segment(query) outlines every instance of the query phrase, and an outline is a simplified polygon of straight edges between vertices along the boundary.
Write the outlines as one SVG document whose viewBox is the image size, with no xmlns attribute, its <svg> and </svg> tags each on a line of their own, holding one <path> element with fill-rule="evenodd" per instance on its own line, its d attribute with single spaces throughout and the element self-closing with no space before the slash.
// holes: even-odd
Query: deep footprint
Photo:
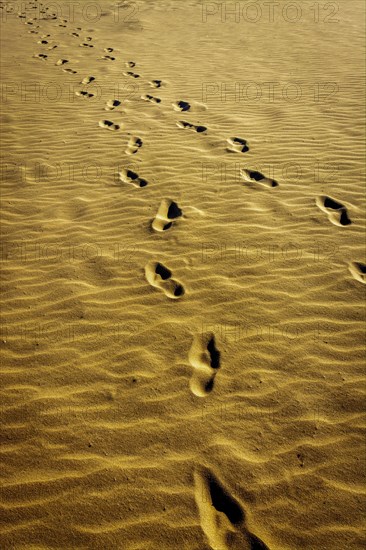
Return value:
<svg viewBox="0 0 366 550">
<path fill-rule="evenodd" d="M 134 78 L 138 78 L 141 76 L 138 74 L 134 73 L 130 71 L 126 71 L 128 72 L 123 72 L 124 77 L 125 76 L 128 76 Z"/>
<path fill-rule="evenodd" d="M 192 130 L 198 133 L 203 133 L 207 131 L 207 127 L 199 125 L 198 126 L 184 121 L 179 121 L 176 123 L 179 128 Z"/>
<path fill-rule="evenodd" d="M 145 187 L 149 184 L 148 183 L 145 179 L 139 177 L 139 175 L 131 170 L 128 169 L 124 170 L 126 169 L 120 171 L 119 174 L 120 180 L 126 183 L 131 184 L 138 188 Z"/>
<path fill-rule="evenodd" d="M 266 187 L 276 187 L 279 185 L 277 181 L 268 178 L 261 173 L 257 171 L 254 171 L 245 169 L 241 169 L 240 173 L 245 180 L 249 182 L 253 182 L 258 183 Z"/>
<path fill-rule="evenodd" d="M 142 99 L 146 101 L 152 102 L 155 103 L 161 103 L 161 99 L 150 95 L 148 94 L 144 95 L 142 95 L 141 98 Z"/>
<path fill-rule="evenodd" d="M 79 96 L 83 97 L 88 98 L 94 97 L 94 94 L 82 90 L 82 91 L 75 92 L 76 95 Z"/>
<path fill-rule="evenodd" d="M 349 270 L 354 278 L 358 281 L 364 284 L 366 284 L 366 265 L 360 262 L 351 262 L 349 265 Z"/>
<path fill-rule="evenodd" d="M 317 206 L 324 212 L 327 213 L 329 220 L 334 224 L 338 226 L 346 226 L 352 223 L 348 215 L 347 209 L 344 205 L 332 198 L 324 195 L 317 197 L 316 202 Z"/>
<path fill-rule="evenodd" d="M 154 88 L 160 88 L 162 85 L 162 80 L 153 80 L 149 82 L 150 86 Z"/>
<path fill-rule="evenodd" d="M 100 127 L 115 131 L 120 129 L 120 125 L 116 124 L 111 121 L 107 120 L 103 120 L 99 122 L 99 125 Z"/>
<path fill-rule="evenodd" d="M 173 299 L 178 299 L 182 297 L 185 293 L 183 285 L 177 281 L 172 278 L 172 273 L 169 269 L 159 262 L 150 261 L 145 268 L 145 274 L 146 278 L 150 285 L 163 291 L 168 298 Z"/>
<path fill-rule="evenodd" d="M 220 352 L 217 350 L 215 342 L 215 337 L 213 333 L 208 332 L 206 333 L 201 333 L 195 336 L 188 357 L 190 363 L 194 369 L 194 371 L 190 381 L 190 389 L 197 397 L 205 397 L 213 390 L 215 377 L 220 367 Z"/>
<path fill-rule="evenodd" d="M 184 101 L 179 101 L 177 102 L 172 104 L 175 111 L 187 111 L 190 109 L 190 105 L 188 102 Z"/>
<path fill-rule="evenodd" d="M 118 100 L 109 100 L 106 105 L 105 110 L 111 111 L 112 110 L 113 110 L 120 105 L 121 105 L 121 102 Z"/>
<path fill-rule="evenodd" d="M 139 148 L 141 148 L 143 144 L 143 143 L 142 139 L 138 137 L 132 136 L 129 141 L 128 144 L 127 148 L 125 152 L 130 155 L 135 154 L 138 152 Z"/>
<path fill-rule="evenodd" d="M 243 153 L 249 151 L 249 148 L 245 139 L 235 137 L 233 138 L 229 138 L 227 141 L 230 147 L 226 147 L 228 152 Z"/>
<path fill-rule="evenodd" d="M 163 199 L 161 203 L 155 218 L 152 223 L 152 227 L 155 231 L 162 232 L 167 230 L 171 228 L 174 222 L 171 220 L 174 220 L 181 216 L 182 216 L 182 211 L 177 204 L 177 203 L 169 199 Z"/>
<path fill-rule="evenodd" d="M 204 466 L 197 466 L 194 473 L 195 493 L 195 499 L 201 521 L 201 527 L 207 538 L 210 545 L 213 549 L 220 550 L 240 549 L 241 550 L 269 550 L 268 546 L 260 539 L 246 528 L 246 519 L 244 510 L 238 500 L 234 498 L 214 474 L 211 470 Z"/>
</svg>

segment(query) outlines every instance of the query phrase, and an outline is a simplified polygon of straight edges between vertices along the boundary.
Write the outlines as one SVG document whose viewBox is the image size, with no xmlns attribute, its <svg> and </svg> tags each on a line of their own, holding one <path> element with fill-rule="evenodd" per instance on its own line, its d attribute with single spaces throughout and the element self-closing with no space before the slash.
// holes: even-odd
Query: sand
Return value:
<svg viewBox="0 0 366 550">
<path fill-rule="evenodd" d="M 363 44 L 365 4 L 358 0 L 337 3 L 283 2 L 275 4 L 237 2 L 234 16 L 229 3 L 159 0 L 97 4 L 80 0 L 72 10 L 67 2 L 2 2 L 2 336 L 1 549 L 244 550 L 357 550 L 366 544 L 362 523 L 365 500 L 364 394 L 365 198 L 363 191 Z"/>
</svg>

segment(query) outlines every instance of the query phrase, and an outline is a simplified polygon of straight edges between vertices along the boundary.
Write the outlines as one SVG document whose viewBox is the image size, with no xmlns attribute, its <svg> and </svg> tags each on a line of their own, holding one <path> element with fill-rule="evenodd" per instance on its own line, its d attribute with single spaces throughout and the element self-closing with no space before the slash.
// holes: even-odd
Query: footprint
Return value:
<svg viewBox="0 0 366 550">
<path fill-rule="evenodd" d="M 160 88 L 162 85 L 162 80 L 153 80 L 149 82 L 150 86 L 154 88 Z"/>
<path fill-rule="evenodd" d="M 85 85 L 89 84 L 95 80 L 95 77 L 93 76 L 87 76 L 89 77 L 85 77 L 81 82 L 81 84 Z"/>
<path fill-rule="evenodd" d="M 349 269 L 353 277 L 358 281 L 362 283 L 366 284 L 366 265 L 362 263 L 358 262 L 351 262 L 349 265 Z"/>
<path fill-rule="evenodd" d="M 66 68 L 62 70 L 64 71 L 64 72 L 72 74 L 76 74 L 78 72 L 70 68 Z"/>
<path fill-rule="evenodd" d="M 268 546 L 254 534 L 250 532 L 246 526 L 246 519 L 244 510 L 238 500 L 234 498 L 214 474 L 211 470 L 204 466 L 197 466 L 194 472 L 195 496 L 196 503 L 200 517 L 202 529 L 206 536 L 210 545 L 213 550 L 227 550 L 231 549 L 250 550 L 269 550 Z"/>
<path fill-rule="evenodd" d="M 202 133 L 207 131 L 207 127 L 199 125 L 199 126 L 194 125 L 190 123 L 183 121 L 179 121 L 176 123 L 179 128 L 185 129 L 189 129 L 199 133 Z"/>
<path fill-rule="evenodd" d="M 261 173 L 257 171 L 254 171 L 245 169 L 241 169 L 240 172 L 244 179 L 249 182 L 254 182 L 259 183 L 267 187 L 276 187 L 279 185 L 277 181 L 268 178 Z"/>
<path fill-rule="evenodd" d="M 149 183 L 144 179 L 139 177 L 138 174 L 128 169 L 123 169 L 120 173 L 119 171 L 120 180 L 126 183 L 131 184 L 138 188 L 142 187 L 146 187 Z"/>
<path fill-rule="evenodd" d="M 80 96 L 88 98 L 94 97 L 94 94 L 90 93 L 86 91 L 79 91 L 74 93 L 78 96 Z"/>
<path fill-rule="evenodd" d="M 177 204 L 177 203 L 169 199 L 163 199 L 161 203 L 155 218 L 152 223 L 152 228 L 156 231 L 161 232 L 169 229 L 173 224 L 173 220 L 181 216 L 182 216 L 182 211 Z"/>
<path fill-rule="evenodd" d="M 118 100 L 109 100 L 106 105 L 105 110 L 111 111 L 112 110 L 113 110 L 120 105 L 121 105 L 121 102 Z"/>
<path fill-rule="evenodd" d="M 346 226 L 352 223 L 348 215 L 347 208 L 342 204 L 338 202 L 334 199 L 327 196 L 324 195 L 317 197 L 316 202 L 317 206 L 323 211 L 328 214 L 329 220 L 334 224 L 340 226 Z"/>
<path fill-rule="evenodd" d="M 143 144 L 143 142 L 141 138 L 132 136 L 134 137 L 132 137 L 130 138 L 127 148 L 125 152 L 130 155 L 135 154 L 138 152 L 139 148 L 141 148 Z"/>
<path fill-rule="evenodd" d="M 204 397 L 213 390 L 214 380 L 220 366 L 220 353 L 217 349 L 215 343 L 215 338 L 212 332 L 208 332 L 206 333 L 200 333 L 195 336 L 188 356 L 190 364 L 194 367 L 194 371 L 190 381 L 190 390 L 197 396 Z"/>
<path fill-rule="evenodd" d="M 110 53 L 111 53 L 115 50 L 113 48 L 109 47 L 105 48 L 104 47 L 104 51 Z"/>
<path fill-rule="evenodd" d="M 230 152 L 240 152 L 244 153 L 250 150 L 247 144 L 247 141 L 241 138 L 239 138 L 233 137 L 235 138 L 230 138 L 226 141 L 229 143 L 230 147 L 227 147 L 227 151 Z"/>
<path fill-rule="evenodd" d="M 107 55 L 103 56 L 102 56 L 101 60 L 102 59 L 109 61 L 114 61 L 116 58 L 112 56 Z"/>
<path fill-rule="evenodd" d="M 87 47 L 92 48 L 95 47 L 91 44 L 89 44 L 85 42 L 78 45 L 81 47 Z"/>
<path fill-rule="evenodd" d="M 146 101 L 152 102 L 155 103 L 161 103 L 161 99 L 160 98 L 154 97 L 148 94 L 144 95 L 142 95 L 141 98 L 142 99 Z"/>
<path fill-rule="evenodd" d="M 183 101 L 179 101 L 177 102 L 172 104 L 174 109 L 177 111 L 188 111 L 190 108 L 190 104 L 187 102 Z"/>
<path fill-rule="evenodd" d="M 60 66 L 65 64 L 69 62 L 67 59 L 59 59 L 55 64 L 55 65 Z"/>
<path fill-rule="evenodd" d="M 71 35 L 77 37 L 79 37 L 79 34 L 75 32 L 72 32 Z"/>
<path fill-rule="evenodd" d="M 40 40 L 36 42 L 39 44 L 46 44 L 50 43 L 46 40 Z"/>
<path fill-rule="evenodd" d="M 128 72 L 123 72 L 124 77 L 125 76 L 129 76 L 133 78 L 138 78 L 141 76 L 137 74 L 130 71 L 126 71 Z"/>
<path fill-rule="evenodd" d="M 136 66 L 136 63 L 132 61 L 129 61 L 125 63 L 126 66 L 132 68 Z"/>
<path fill-rule="evenodd" d="M 118 130 L 120 129 L 120 125 L 116 124 L 111 121 L 107 120 L 103 120 L 99 122 L 99 126 L 110 130 Z"/>
<path fill-rule="evenodd" d="M 43 59 L 41 60 L 45 60 L 49 57 L 45 54 L 39 53 L 41 54 L 36 54 L 32 57 Z"/>
<path fill-rule="evenodd" d="M 162 264 L 158 262 L 151 261 L 146 265 L 145 270 L 146 279 L 153 287 L 161 289 L 166 295 L 168 297 L 172 299 L 178 299 L 184 295 L 184 287 L 177 281 L 171 278 L 172 276 L 171 271 Z"/>
</svg>

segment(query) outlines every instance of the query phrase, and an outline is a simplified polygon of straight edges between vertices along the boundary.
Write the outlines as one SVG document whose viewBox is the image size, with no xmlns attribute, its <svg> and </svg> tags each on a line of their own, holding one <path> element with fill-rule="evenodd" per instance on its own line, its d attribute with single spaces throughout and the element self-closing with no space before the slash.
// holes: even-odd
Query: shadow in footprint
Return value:
<svg viewBox="0 0 366 550">
<path fill-rule="evenodd" d="M 111 121 L 107 120 L 103 120 L 99 122 L 99 126 L 103 128 L 115 131 L 120 129 L 120 125 L 116 124 Z"/>
<path fill-rule="evenodd" d="M 177 102 L 172 104 L 174 109 L 177 111 L 187 111 L 190 109 L 190 105 L 188 102 L 184 101 L 179 101 Z"/>
<path fill-rule="evenodd" d="M 342 226 L 346 226 L 351 225 L 351 221 L 348 215 L 348 211 L 346 207 L 342 204 L 334 199 L 328 196 L 323 195 L 316 198 L 316 202 L 317 206 L 324 212 L 327 213 L 329 220 L 335 225 Z"/>
<path fill-rule="evenodd" d="M 148 94 L 144 95 L 142 95 L 141 98 L 142 99 L 146 101 L 148 101 L 154 103 L 161 103 L 161 99 L 150 95 Z"/>
<path fill-rule="evenodd" d="M 215 337 L 213 333 L 207 332 L 209 333 L 200 333 L 195 336 L 188 356 L 190 364 L 194 369 L 190 382 L 190 389 L 197 397 L 205 397 L 213 390 L 215 377 L 220 366 L 220 352 L 216 349 Z"/>
<path fill-rule="evenodd" d="M 159 262 L 154 262 L 152 261 L 147 264 L 145 268 L 145 274 L 146 278 L 150 285 L 163 291 L 165 295 L 171 299 L 179 299 L 184 295 L 185 291 L 183 285 L 174 279 L 172 277 L 172 273 L 170 269 L 169 269 Z"/>
<path fill-rule="evenodd" d="M 249 531 L 246 525 L 246 516 L 243 508 L 237 499 L 230 494 L 230 493 L 214 474 L 211 470 L 203 466 L 197 466 L 194 473 L 195 493 L 195 498 L 201 521 L 201 527 L 207 538 L 211 547 L 216 549 L 225 550 L 235 549 L 239 550 L 269 550 L 268 546 L 258 537 Z"/>
<path fill-rule="evenodd" d="M 114 110 L 117 107 L 121 105 L 121 102 L 118 100 L 108 100 L 106 105 L 105 110 L 110 111 Z"/>
<path fill-rule="evenodd" d="M 174 220 L 181 216 L 182 216 L 182 211 L 179 207 L 177 203 L 169 199 L 163 199 L 161 203 L 155 218 L 152 222 L 152 227 L 155 231 L 162 232 L 167 230 L 171 228 L 174 222 L 170 220 Z"/>
<path fill-rule="evenodd" d="M 138 152 L 139 148 L 141 148 L 143 144 L 143 142 L 141 138 L 134 136 L 132 136 L 129 141 L 128 144 L 127 148 L 125 152 L 130 155 L 135 154 Z"/>
<path fill-rule="evenodd" d="M 360 262 L 351 262 L 349 265 L 349 269 L 353 277 L 358 281 L 364 284 L 366 284 L 366 265 Z"/>
<path fill-rule="evenodd" d="M 278 187 L 278 182 L 263 175 L 261 172 L 257 171 L 249 170 L 245 169 L 241 169 L 240 173 L 245 180 L 249 182 L 253 182 L 258 183 L 266 187 L 271 187 L 269 188 Z"/>
<path fill-rule="evenodd" d="M 131 170 L 127 169 L 127 170 L 123 169 L 119 174 L 120 180 L 126 183 L 131 184 L 135 187 L 139 188 L 148 186 L 148 182 L 144 179 L 140 177 L 139 176 L 139 175 Z"/>
<path fill-rule="evenodd" d="M 207 131 L 207 127 L 198 125 L 197 127 L 196 125 L 183 121 L 179 121 L 176 123 L 178 127 L 184 129 L 188 129 L 198 133 L 203 133 Z"/>
<path fill-rule="evenodd" d="M 229 146 L 227 149 L 228 152 L 240 153 L 244 153 L 250 150 L 245 139 L 241 138 L 233 137 L 235 138 L 231 138 L 227 139 Z"/>
</svg>

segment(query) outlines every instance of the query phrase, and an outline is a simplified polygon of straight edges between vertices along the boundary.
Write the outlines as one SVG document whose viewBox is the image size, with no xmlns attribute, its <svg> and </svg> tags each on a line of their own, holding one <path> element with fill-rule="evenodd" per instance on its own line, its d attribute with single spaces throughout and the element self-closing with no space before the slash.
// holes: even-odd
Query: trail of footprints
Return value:
<svg viewBox="0 0 366 550">
<path fill-rule="evenodd" d="M 227 550 L 238 547 L 242 550 L 269 550 L 265 543 L 247 529 L 245 522 L 245 514 L 242 507 L 210 470 L 203 466 L 196 468 L 194 474 L 195 496 L 202 528 L 213 550 Z M 189 386 L 192 393 L 198 397 L 207 397 L 214 388 L 214 383 L 221 367 L 221 358 L 213 332 L 195 334 L 187 357 L 192 369 Z M 178 300 L 183 298 L 186 292 L 182 283 L 174 277 L 171 270 L 160 261 L 150 261 L 145 267 L 145 276 L 148 283 L 171 300 Z M 158 233 L 166 232 L 183 217 L 183 211 L 173 199 L 163 199 L 151 224 L 152 230 Z M 332 197 L 322 195 L 316 198 L 317 207 L 327 215 L 331 223 L 342 227 L 352 225 L 347 207 Z M 241 176 L 246 184 L 255 185 L 267 188 L 279 187 L 279 183 L 256 170 L 241 168 Z M 124 169 L 119 173 L 120 181 L 141 189 L 149 183 L 132 170 Z M 240 137 L 227 138 L 226 150 L 231 153 L 242 154 L 249 152 L 249 146 L 246 140 Z M 354 279 L 364 284 L 366 283 L 366 264 L 359 262 L 351 262 L 348 267 Z M 133 135 L 128 141 L 125 153 L 129 155 L 135 155 L 143 145 L 143 139 Z M 207 134 L 207 127 L 180 120 L 176 122 L 178 128 L 204 134 Z M 186 101 L 180 100 L 171 104 L 176 112 L 189 112 L 192 106 Z M 101 128 L 116 131 L 122 126 L 110 120 L 105 119 L 98 122 Z M 37 43 L 50 49 L 58 48 L 55 44 L 49 46 L 50 35 L 43 35 Z M 117 98 L 107 102 L 104 110 L 113 111 L 122 104 Z M 161 99 L 149 94 L 143 94 L 140 99 L 157 104 L 161 103 Z M 106 47 L 102 59 L 108 61 L 116 61 L 115 57 L 110 55 L 115 49 Z M 160 89 L 163 85 L 163 80 L 155 79 L 148 82 L 151 88 Z M 92 37 L 85 37 L 80 47 L 93 48 Z M 96 80 L 94 76 L 87 76 L 80 81 L 83 86 L 87 86 Z M 126 77 L 137 79 L 140 75 L 130 70 L 121 73 Z M 45 19 L 57 19 L 56 13 L 47 13 L 47 5 L 43 11 Z M 84 90 L 75 93 L 82 97 L 91 98 L 95 94 Z M 40 53 L 33 56 L 45 61 L 48 59 L 48 54 Z M 68 59 L 61 58 L 56 63 L 57 67 L 69 63 Z M 71 35 L 79 39 L 82 28 L 78 27 Z M 125 62 L 127 69 L 133 69 L 137 64 L 133 61 Z M 63 68 L 66 73 L 75 74 L 78 72 L 71 68 Z M 40 34 L 37 30 L 31 29 L 29 33 Z M 28 20 L 25 24 L 34 25 L 33 20 Z M 66 26 L 67 20 L 63 20 L 61 26 Z M 20 14 L 19 18 L 24 19 L 26 14 Z"/>
</svg>

